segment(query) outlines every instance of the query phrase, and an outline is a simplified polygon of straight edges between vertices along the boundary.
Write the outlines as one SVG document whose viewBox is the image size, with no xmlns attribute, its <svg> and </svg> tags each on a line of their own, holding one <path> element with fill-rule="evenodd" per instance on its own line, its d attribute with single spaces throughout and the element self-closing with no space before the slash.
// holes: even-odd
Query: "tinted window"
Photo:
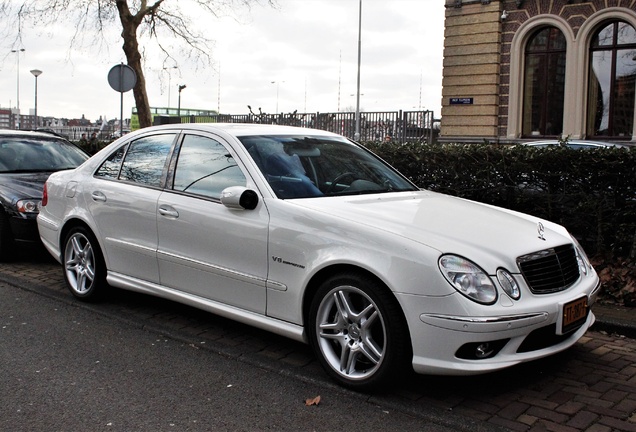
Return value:
<svg viewBox="0 0 636 432">
<path fill-rule="evenodd" d="M 107 178 L 118 179 L 119 173 L 125 152 L 128 147 L 127 145 L 120 148 L 108 157 L 107 161 L 104 161 L 102 165 L 96 173 L 96 176 Z"/>
<path fill-rule="evenodd" d="M 417 188 L 382 161 L 366 150 L 344 139 L 306 136 L 249 136 L 240 138 L 243 144 L 258 166 L 271 187 L 279 198 L 297 198 L 318 197 L 332 195 L 347 195 L 415 190 Z"/>
<path fill-rule="evenodd" d="M 214 198 L 220 198 L 222 190 L 231 186 L 243 186 L 247 183 L 244 175 L 227 149 L 220 143 L 210 138 L 192 135 L 186 135 L 180 150 L 176 169 L 173 189 Z"/>
<path fill-rule="evenodd" d="M 129 144 L 126 152 L 122 147 L 111 155 L 98 171 L 96 175 L 109 178 L 117 178 L 117 172 L 119 171 L 119 179 L 156 187 L 161 187 L 161 180 L 166 160 L 174 140 L 174 134 L 168 134 L 164 135 L 154 135 L 138 139 Z M 122 156 L 124 156 L 120 171 L 118 167 Z"/>
</svg>

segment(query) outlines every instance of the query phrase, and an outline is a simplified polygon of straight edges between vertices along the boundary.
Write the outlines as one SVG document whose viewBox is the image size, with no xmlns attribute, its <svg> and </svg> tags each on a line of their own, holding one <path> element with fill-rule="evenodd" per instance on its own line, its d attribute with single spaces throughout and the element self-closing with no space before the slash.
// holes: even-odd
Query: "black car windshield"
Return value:
<svg viewBox="0 0 636 432">
<path fill-rule="evenodd" d="M 88 156 L 78 148 L 71 144 L 58 139 L 21 137 L 0 137 L 0 173 L 17 172 L 21 173 L 28 172 L 46 172 L 74 168 L 87 160 Z"/>
<path fill-rule="evenodd" d="M 247 136 L 239 138 L 278 197 L 283 199 L 317 197 L 340 195 L 349 195 L 418 190 L 415 186 L 392 168 L 368 151 L 353 143 L 343 139 L 326 137 L 300 136 Z"/>
</svg>

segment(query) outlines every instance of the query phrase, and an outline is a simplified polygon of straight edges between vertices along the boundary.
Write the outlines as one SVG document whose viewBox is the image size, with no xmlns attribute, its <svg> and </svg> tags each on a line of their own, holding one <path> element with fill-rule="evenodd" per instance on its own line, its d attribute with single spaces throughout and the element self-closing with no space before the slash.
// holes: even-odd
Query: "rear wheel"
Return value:
<svg viewBox="0 0 636 432">
<path fill-rule="evenodd" d="M 8 261 L 15 252 L 16 244 L 9 223 L 9 217 L 4 210 L 0 209 L 0 261 Z"/>
<path fill-rule="evenodd" d="M 409 369 L 410 351 L 410 336 L 400 308 L 394 296 L 379 282 L 371 277 L 351 273 L 334 276 L 324 282 L 318 290 L 311 304 L 308 331 L 311 344 L 326 372 L 339 383 L 348 387 L 360 390 L 369 390 L 385 385 L 391 380 Z"/>
<path fill-rule="evenodd" d="M 76 227 L 69 232 L 64 243 L 63 263 L 64 267 L 64 277 L 69 289 L 74 296 L 85 301 L 89 301 L 97 299 L 105 289 L 106 283 L 106 270 L 104 260 L 98 243 L 93 234 L 87 229 L 83 227 Z"/>
</svg>

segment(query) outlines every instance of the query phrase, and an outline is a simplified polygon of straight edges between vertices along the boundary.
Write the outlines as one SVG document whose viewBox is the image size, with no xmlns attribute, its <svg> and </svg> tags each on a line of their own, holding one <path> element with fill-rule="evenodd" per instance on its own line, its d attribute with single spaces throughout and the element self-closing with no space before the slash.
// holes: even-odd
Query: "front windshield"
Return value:
<svg viewBox="0 0 636 432">
<path fill-rule="evenodd" d="M 418 190 L 415 186 L 399 174 L 392 168 L 364 149 L 348 141 L 334 137 L 290 136 L 248 136 L 239 138 L 278 197 L 283 199 L 317 197 L 339 195 L 347 195 Z"/>
<path fill-rule="evenodd" d="M 76 147 L 64 141 L 56 139 L 20 137 L 1 137 L 0 142 L 0 171 L 5 173 L 12 172 L 50 172 L 77 167 L 88 158 L 86 154 Z"/>
</svg>

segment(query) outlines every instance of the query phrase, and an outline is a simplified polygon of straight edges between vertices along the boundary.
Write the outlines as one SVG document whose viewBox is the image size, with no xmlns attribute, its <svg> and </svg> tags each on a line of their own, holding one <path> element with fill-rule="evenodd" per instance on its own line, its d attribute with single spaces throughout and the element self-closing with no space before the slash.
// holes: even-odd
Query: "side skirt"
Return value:
<svg viewBox="0 0 636 432">
<path fill-rule="evenodd" d="M 107 281 L 112 286 L 131 291 L 148 294 L 191 306 L 217 315 L 271 332 L 301 342 L 307 343 L 304 327 L 251 312 L 235 307 L 186 293 L 160 285 L 144 281 L 117 273 L 108 272 Z"/>
</svg>

